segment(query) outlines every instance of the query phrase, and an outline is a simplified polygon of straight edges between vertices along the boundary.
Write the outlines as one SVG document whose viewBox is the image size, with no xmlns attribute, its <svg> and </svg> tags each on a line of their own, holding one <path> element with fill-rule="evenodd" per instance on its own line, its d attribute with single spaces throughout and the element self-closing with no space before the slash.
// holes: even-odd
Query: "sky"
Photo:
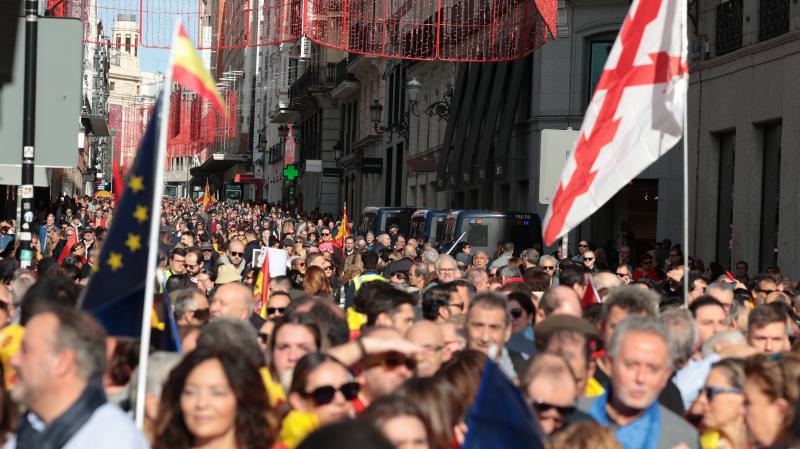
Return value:
<svg viewBox="0 0 800 449">
<path fill-rule="evenodd" d="M 169 50 L 165 49 L 160 49 L 140 48 L 140 70 L 150 72 L 164 72 L 168 62 Z"/>
</svg>

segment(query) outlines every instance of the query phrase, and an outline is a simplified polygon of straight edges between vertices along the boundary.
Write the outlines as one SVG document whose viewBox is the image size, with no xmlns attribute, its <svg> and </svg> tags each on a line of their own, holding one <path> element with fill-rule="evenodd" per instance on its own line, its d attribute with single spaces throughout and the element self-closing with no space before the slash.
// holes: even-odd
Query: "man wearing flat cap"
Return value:
<svg viewBox="0 0 800 449">
<path fill-rule="evenodd" d="M 599 334 L 595 326 L 583 319 L 568 315 L 552 315 L 535 326 L 535 339 L 538 351 L 558 355 L 562 357 L 567 361 L 575 375 L 578 392 L 581 397 L 593 397 L 598 396 L 604 392 L 603 387 L 594 378 L 596 365 L 592 358 L 592 344 L 599 339 Z"/>
</svg>

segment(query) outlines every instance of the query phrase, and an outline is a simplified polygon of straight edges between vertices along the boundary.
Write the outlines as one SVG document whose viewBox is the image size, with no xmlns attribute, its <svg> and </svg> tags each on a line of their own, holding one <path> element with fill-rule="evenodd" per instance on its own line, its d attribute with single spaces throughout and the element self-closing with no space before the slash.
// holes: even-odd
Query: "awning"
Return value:
<svg viewBox="0 0 800 449">
<path fill-rule="evenodd" d="M 205 161 L 201 165 L 191 168 L 190 171 L 191 175 L 195 177 L 206 176 L 211 173 L 223 172 L 228 169 L 237 164 L 247 162 L 247 156 L 243 154 L 236 154 L 214 153 Z"/>
<path fill-rule="evenodd" d="M 110 136 L 106 118 L 102 115 L 92 114 L 81 114 L 81 122 L 87 132 L 97 137 L 106 137 Z"/>
<path fill-rule="evenodd" d="M 21 166 L 17 165 L 0 165 L 0 185 L 21 185 Z M 39 187 L 49 187 L 50 173 L 50 169 L 39 166 L 34 166 L 34 186 Z"/>
</svg>

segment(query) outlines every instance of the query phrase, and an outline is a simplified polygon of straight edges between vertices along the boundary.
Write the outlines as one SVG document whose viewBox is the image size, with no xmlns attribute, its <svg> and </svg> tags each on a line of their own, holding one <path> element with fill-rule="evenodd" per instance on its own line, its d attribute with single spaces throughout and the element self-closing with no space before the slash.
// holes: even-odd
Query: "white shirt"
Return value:
<svg viewBox="0 0 800 449">
<path fill-rule="evenodd" d="M 67 449 L 104 448 L 125 449 L 149 449 L 150 446 L 142 432 L 137 429 L 132 419 L 116 406 L 107 403 L 96 409 L 90 418 L 73 436 L 62 448 Z M 31 413 L 28 417 L 34 429 L 40 431 L 45 428 L 45 423 Z M 16 449 L 16 438 L 12 437 L 5 445 L 5 449 Z"/>
</svg>

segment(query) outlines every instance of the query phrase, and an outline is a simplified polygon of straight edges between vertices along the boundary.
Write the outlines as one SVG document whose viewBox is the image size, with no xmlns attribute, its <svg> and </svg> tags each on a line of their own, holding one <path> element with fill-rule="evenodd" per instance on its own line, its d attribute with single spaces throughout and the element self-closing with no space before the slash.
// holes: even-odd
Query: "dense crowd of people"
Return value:
<svg viewBox="0 0 800 449">
<path fill-rule="evenodd" d="M 80 291 L 90 278 L 112 218 L 110 199 L 63 198 L 38 214 L 39 231 L 34 234 L 35 260 L 31 270 L 20 269 L 13 221 L 0 221 L 0 366 L 5 382 L 0 384 L 0 438 L 11 448 L 111 447 L 124 448 L 359 448 L 448 449 L 461 447 L 469 437 L 469 417 L 487 364 L 491 360 L 524 397 L 541 442 L 551 449 L 735 449 L 800 447 L 800 349 L 792 346 L 800 330 L 798 282 L 786 279 L 775 266 L 753 276 L 743 261 L 726 273 L 725 267 L 691 258 L 687 270 L 680 247 L 664 240 L 648 250 L 580 241 L 576 254 L 543 254 L 542 248 L 517 248 L 505 241 L 491 255 L 462 241 L 449 254 L 389 227 L 383 234 L 350 235 L 334 217 L 291 212 L 269 205 L 215 203 L 207 210 L 187 199 L 164 199 L 159 242 L 159 301 L 168 296 L 183 352 L 167 352 L 155 338 L 146 373 L 144 427 L 138 431 L 131 418 L 138 384 L 138 344 L 135 340 L 109 337 L 93 318 L 75 308 Z M 258 254 L 268 247 L 286 251 L 286 274 L 263 279 Z M 689 282 L 689 298 L 683 298 L 683 282 Z M 170 321 L 157 307 L 158 322 Z"/>
</svg>

